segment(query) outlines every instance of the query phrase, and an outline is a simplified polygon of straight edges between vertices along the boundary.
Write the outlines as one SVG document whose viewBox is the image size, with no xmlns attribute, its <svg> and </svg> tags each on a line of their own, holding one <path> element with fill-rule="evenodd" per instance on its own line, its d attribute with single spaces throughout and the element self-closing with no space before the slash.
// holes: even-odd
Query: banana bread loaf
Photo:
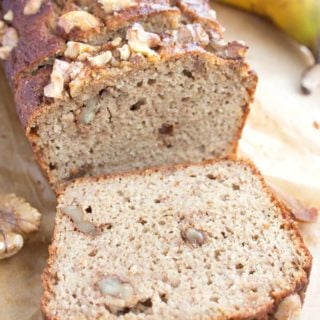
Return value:
<svg viewBox="0 0 320 320">
<path fill-rule="evenodd" d="M 291 315 L 300 309 L 307 285 L 311 266 L 311 258 L 293 221 L 289 212 L 278 203 L 268 190 L 261 176 L 252 165 L 245 162 L 228 160 L 191 165 L 152 169 L 142 172 L 110 176 L 103 178 L 85 178 L 71 184 L 60 194 L 53 242 L 51 246 L 48 266 L 43 276 L 44 292 L 42 303 L 44 313 L 47 320 L 162 319 L 203 319 L 220 320 L 235 319 L 278 320 L 291 319 Z"/>
<path fill-rule="evenodd" d="M 205 0 L 156 0 L 152 1 L 132 0 L 71 0 L 67 1 L 51 0 L 2 0 L 1 7 L 4 22 L 0 26 L 0 56 L 5 59 L 5 69 L 14 92 L 18 114 L 35 153 L 36 158 L 54 186 L 81 176 L 123 171 L 168 163 L 177 163 L 187 161 L 199 161 L 213 157 L 224 157 L 235 153 L 256 85 L 257 78 L 244 61 L 246 46 L 239 42 L 226 43 L 222 37 L 223 29 L 216 20 L 214 12 Z"/>
</svg>

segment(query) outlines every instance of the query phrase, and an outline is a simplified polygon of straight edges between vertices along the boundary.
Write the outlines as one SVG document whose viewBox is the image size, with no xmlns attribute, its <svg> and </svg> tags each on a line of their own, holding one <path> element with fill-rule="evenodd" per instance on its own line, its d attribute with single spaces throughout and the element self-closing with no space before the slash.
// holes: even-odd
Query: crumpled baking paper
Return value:
<svg viewBox="0 0 320 320">
<path fill-rule="evenodd" d="M 311 96 L 303 96 L 299 91 L 299 77 L 306 64 L 305 58 L 291 41 L 265 21 L 233 9 L 215 5 L 221 22 L 227 29 L 226 36 L 230 39 L 243 39 L 250 45 L 248 59 L 260 78 L 255 102 L 244 130 L 239 150 L 241 155 L 251 158 L 269 181 L 285 190 L 296 197 L 307 205 L 320 208 L 320 130 L 316 128 L 320 121 L 320 90 Z M 0 72 L 0 192 L 4 193 L 13 192 L 25 198 L 43 214 L 40 231 L 29 239 L 20 253 L 10 259 L 0 262 L 0 320 L 42 320 L 39 304 L 41 295 L 41 274 L 46 262 L 48 246 L 52 235 L 56 199 L 48 184 L 41 174 L 39 169 L 33 158 L 31 150 L 16 116 L 10 90 L 2 72 Z M 304 238 L 314 257 L 311 279 L 304 307 L 300 319 L 305 320 L 318 320 L 320 312 L 320 223 L 319 218 L 317 223 L 299 224 Z"/>
</svg>

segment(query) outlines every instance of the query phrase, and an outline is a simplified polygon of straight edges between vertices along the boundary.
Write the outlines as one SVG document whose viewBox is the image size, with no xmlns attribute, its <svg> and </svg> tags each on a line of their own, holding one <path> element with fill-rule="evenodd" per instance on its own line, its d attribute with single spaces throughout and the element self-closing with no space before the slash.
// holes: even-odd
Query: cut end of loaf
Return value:
<svg viewBox="0 0 320 320">
<path fill-rule="evenodd" d="M 97 175 L 105 173 L 122 172 L 137 168 L 145 168 L 170 163 L 177 163 L 189 161 L 195 162 L 214 157 L 223 157 L 235 153 L 239 137 L 247 115 L 256 78 L 254 74 L 250 74 L 244 65 L 230 63 L 198 49 L 181 55 L 172 53 L 158 62 L 149 62 L 131 70 L 110 70 L 111 76 L 104 76 L 100 82 L 90 85 L 79 99 L 57 102 L 36 118 L 28 135 L 34 146 L 37 156 L 53 185 L 85 175 Z"/>
<path fill-rule="evenodd" d="M 234 154 L 256 85 L 257 78 L 245 63 L 246 45 L 237 41 L 227 42 L 223 39 L 223 29 L 218 22 L 209 1 L 162 0 L 112 1 L 57 1 L 38 1 L 33 13 L 24 14 L 25 2 L 3 1 L 3 12 L 12 12 L 14 19 L 12 25 L 20 36 L 18 41 L 5 63 L 7 75 L 11 81 L 17 106 L 17 112 L 35 152 L 36 158 L 54 187 L 82 176 L 97 175 L 171 163 L 195 161 Z"/>
<path fill-rule="evenodd" d="M 307 285 L 311 264 L 311 258 L 288 214 L 270 194 L 261 177 L 252 166 L 240 161 L 219 161 L 193 165 L 172 167 L 94 179 L 84 179 L 69 185 L 60 197 L 54 237 L 48 267 L 43 277 L 45 289 L 43 301 L 43 310 L 48 319 L 250 319 L 266 319 L 276 312 L 278 304 L 286 297 L 295 293 L 303 293 Z"/>
</svg>

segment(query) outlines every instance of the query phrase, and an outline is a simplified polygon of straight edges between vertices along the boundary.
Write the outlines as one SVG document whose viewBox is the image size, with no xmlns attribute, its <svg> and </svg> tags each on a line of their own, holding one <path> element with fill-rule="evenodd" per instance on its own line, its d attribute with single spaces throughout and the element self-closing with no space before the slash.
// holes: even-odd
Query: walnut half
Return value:
<svg viewBox="0 0 320 320">
<path fill-rule="evenodd" d="M 15 255 L 22 247 L 24 242 L 23 237 L 39 229 L 41 216 L 39 212 L 23 199 L 13 194 L 8 194 L 6 195 L 0 195 L 0 259 L 4 259 Z"/>
</svg>

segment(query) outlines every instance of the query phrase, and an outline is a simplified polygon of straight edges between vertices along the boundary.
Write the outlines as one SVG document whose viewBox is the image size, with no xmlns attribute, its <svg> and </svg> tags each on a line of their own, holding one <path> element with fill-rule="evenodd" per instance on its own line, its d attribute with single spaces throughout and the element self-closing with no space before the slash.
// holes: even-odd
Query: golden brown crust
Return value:
<svg viewBox="0 0 320 320">
<path fill-rule="evenodd" d="M 210 8 L 208 0 L 179 0 L 175 1 L 163 0 L 143 1 L 147 5 L 125 9 L 114 14 L 105 14 L 102 8 L 95 2 L 86 0 L 70 1 L 44 0 L 39 12 L 33 15 L 26 15 L 22 13 L 27 0 L 19 0 L 15 1 L 3 0 L 3 13 L 12 10 L 15 18 L 12 23 L 19 33 L 19 40 L 18 45 L 12 52 L 9 58 L 5 63 L 6 73 L 12 84 L 19 117 L 22 124 L 27 130 L 27 136 L 31 142 L 41 167 L 50 176 L 50 171 L 42 159 L 43 158 L 37 146 L 37 136 L 33 134 L 34 121 L 38 115 L 45 113 L 51 107 L 58 104 L 57 102 L 43 97 L 43 88 L 48 84 L 53 60 L 65 50 L 65 42 L 69 40 L 76 40 L 82 37 L 87 40 L 91 35 L 75 30 L 67 35 L 61 32 L 61 28 L 57 27 L 58 21 L 62 14 L 71 10 L 81 9 L 79 5 L 89 5 L 89 10 L 103 22 L 103 27 L 109 30 L 116 30 L 136 20 L 146 19 L 159 14 L 163 17 L 171 17 L 173 22 L 180 14 L 192 21 L 198 22 L 220 33 L 223 31 L 212 15 L 208 14 Z M 248 72 L 248 66 L 240 59 L 221 59 L 211 53 L 207 55 L 213 61 L 240 69 L 247 74 L 247 90 L 252 98 L 256 83 L 256 78 L 253 73 Z M 174 52 L 174 48 L 169 48 L 167 52 L 163 52 L 163 59 L 169 59 L 187 54 L 193 50 L 201 50 L 199 46 L 193 45 Z M 243 106 L 243 114 L 237 137 L 234 141 L 231 152 L 236 152 L 241 132 L 249 111 L 249 103 Z M 139 64 L 132 64 L 132 68 L 139 68 Z M 106 32 L 99 30 L 102 34 Z"/>
<path fill-rule="evenodd" d="M 190 17 L 191 20 L 206 24 L 210 21 L 211 27 L 221 31 L 218 23 L 202 14 L 209 11 L 209 6 L 208 1 L 198 1 L 198 5 L 192 4 L 191 1 L 177 1 L 161 0 L 145 1 L 139 0 L 144 6 L 130 8 L 117 12 L 117 14 L 106 14 L 98 4 L 91 1 L 83 0 L 76 1 L 72 0 L 67 1 L 47 0 L 43 0 L 40 9 L 37 13 L 30 15 L 25 15 L 23 11 L 28 0 L 2 0 L 2 15 L 10 10 L 13 12 L 14 18 L 11 24 L 17 31 L 19 35 L 19 39 L 17 47 L 13 49 L 9 57 L 4 64 L 7 76 L 12 87 L 15 92 L 20 118 L 25 126 L 28 117 L 32 114 L 29 102 L 26 107 L 26 111 L 23 111 L 23 106 L 20 102 L 30 97 L 35 94 L 30 93 L 28 97 L 23 96 L 19 97 L 19 92 L 26 92 L 21 88 L 25 86 L 26 79 L 31 79 L 30 75 L 38 77 L 37 70 L 40 67 L 46 65 L 52 65 L 54 59 L 62 54 L 66 48 L 65 44 L 67 40 L 78 41 L 90 41 L 90 38 L 98 35 L 87 32 L 82 32 L 78 29 L 73 30 L 68 34 L 64 34 L 58 24 L 59 19 L 63 13 L 73 10 L 82 10 L 77 4 L 89 5 L 91 12 L 95 14 L 102 22 L 101 35 L 112 32 L 125 27 L 134 22 L 151 19 L 158 15 L 167 20 L 172 24 L 167 28 L 178 26 L 176 24 L 181 14 Z M 39 77 L 43 77 L 41 71 Z M 38 109 L 37 105 L 34 110 Z"/>
<path fill-rule="evenodd" d="M 104 180 L 112 180 L 120 177 L 149 176 L 156 172 L 165 173 L 169 173 L 177 170 L 181 170 L 191 165 L 198 167 L 202 167 L 206 165 L 214 164 L 223 161 L 229 161 L 232 163 L 244 164 L 245 166 L 249 167 L 253 174 L 257 176 L 261 182 L 264 189 L 269 196 L 273 204 L 280 209 L 281 214 L 285 221 L 284 228 L 292 231 L 292 236 L 300 249 L 302 250 L 307 258 L 304 268 L 305 273 L 300 279 L 296 279 L 295 283 L 288 289 L 281 292 L 271 292 L 270 297 L 273 301 L 257 310 L 253 313 L 236 313 L 222 319 L 239 320 L 271 320 L 276 312 L 280 303 L 287 297 L 298 292 L 303 303 L 304 294 L 308 286 L 312 264 L 312 257 L 304 242 L 291 213 L 276 197 L 266 183 L 261 173 L 251 161 L 247 159 L 238 159 L 234 156 L 230 156 L 223 160 L 214 159 L 205 161 L 196 164 L 192 163 L 173 165 L 169 165 L 122 173 L 112 174 L 108 174 L 98 177 L 86 177 L 80 178 L 73 182 L 60 186 L 56 193 L 60 196 L 75 185 L 79 185 L 90 182 L 95 183 Z M 62 320 L 52 316 L 47 308 L 47 303 L 50 298 L 51 286 L 54 279 L 50 270 L 52 265 L 56 258 L 57 253 L 57 249 L 54 245 L 57 234 L 55 229 L 53 237 L 52 244 L 49 249 L 50 253 L 46 269 L 42 277 L 44 289 L 44 293 L 41 305 L 42 310 L 48 320 Z"/>
</svg>

